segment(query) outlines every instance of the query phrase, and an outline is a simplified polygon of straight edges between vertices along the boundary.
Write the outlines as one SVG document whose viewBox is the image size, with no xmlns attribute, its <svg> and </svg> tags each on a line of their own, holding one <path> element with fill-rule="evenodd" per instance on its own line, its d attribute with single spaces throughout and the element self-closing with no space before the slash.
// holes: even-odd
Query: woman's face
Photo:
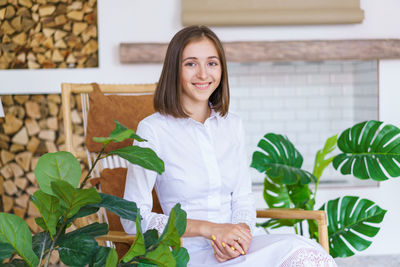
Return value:
<svg viewBox="0 0 400 267">
<path fill-rule="evenodd" d="M 199 40 L 193 41 L 187 44 L 182 53 L 181 82 L 183 90 L 182 95 L 182 103 L 184 107 L 202 104 L 208 105 L 209 98 L 219 84 L 221 79 L 221 65 L 218 53 L 212 41 L 207 38 L 204 38 Z"/>
</svg>

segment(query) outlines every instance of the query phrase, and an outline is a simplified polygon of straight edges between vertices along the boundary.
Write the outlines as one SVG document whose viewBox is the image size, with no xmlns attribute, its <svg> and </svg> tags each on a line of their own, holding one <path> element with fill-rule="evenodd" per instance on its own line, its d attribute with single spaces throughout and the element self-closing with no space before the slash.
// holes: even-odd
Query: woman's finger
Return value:
<svg viewBox="0 0 400 267">
<path fill-rule="evenodd" d="M 221 251 L 216 245 L 213 241 L 211 241 L 212 247 L 213 247 L 215 256 L 219 262 L 225 261 L 228 260 L 228 257 L 221 252 Z"/>
<path fill-rule="evenodd" d="M 250 246 L 250 242 L 246 240 L 242 239 L 240 239 L 236 242 L 238 243 L 245 253 L 246 254 L 247 254 Z"/>
<path fill-rule="evenodd" d="M 236 243 L 237 241 L 245 251 L 247 253 L 248 250 L 252 239 L 252 237 L 248 238 L 247 236 L 242 235 L 240 236 L 236 239 Z"/>
<path fill-rule="evenodd" d="M 234 240 L 239 243 L 244 243 L 242 242 L 249 243 L 250 243 L 252 238 L 250 235 L 250 237 L 247 235 L 242 232 L 244 231 L 240 231 L 240 233 L 238 235 Z"/>
<path fill-rule="evenodd" d="M 249 241 L 250 240 L 252 239 L 252 235 L 250 230 L 246 227 L 243 226 L 239 224 L 241 235 L 242 233 L 242 237 L 246 237 Z"/>
<path fill-rule="evenodd" d="M 239 256 L 240 254 L 241 256 L 241 248 L 237 247 L 234 246 L 230 244 L 226 244 L 226 246 L 224 248 L 225 253 L 231 258 L 234 258 Z"/>
<path fill-rule="evenodd" d="M 237 242 L 236 241 L 232 243 L 231 242 L 230 246 L 232 250 L 236 251 L 242 255 L 244 255 L 246 250 Z"/>
<path fill-rule="evenodd" d="M 226 245 L 225 243 L 220 241 L 220 239 L 215 239 L 213 242 L 214 246 L 216 246 L 223 254 L 225 250 L 224 248 Z"/>
</svg>

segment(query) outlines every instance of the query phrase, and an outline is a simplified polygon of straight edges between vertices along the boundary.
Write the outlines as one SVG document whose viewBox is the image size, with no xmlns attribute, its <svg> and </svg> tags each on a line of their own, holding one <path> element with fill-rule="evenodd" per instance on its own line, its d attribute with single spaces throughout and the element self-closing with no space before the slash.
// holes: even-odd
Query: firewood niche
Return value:
<svg viewBox="0 0 400 267">
<path fill-rule="evenodd" d="M 34 169 L 40 156 L 48 152 L 54 152 L 65 150 L 63 125 L 62 121 L 61 98 L 60 94 L 50 94 L 48 95 L 2 95 L 1 98 L 6 116 L 0 119 L 0 189 L 2 206 L 0 206 L 4 212 L 13 213 L 19 216 L 25 220 L 32 231 L 36 233 L 40 230 L 35 222 L 35 218 L 39 216 L 39 213 L 29 198 L 38 188 L 34 173 Z M 79 95 L 75 98 L 71 98 L 71 103 L 73 107 L 71 115 L 73 126 L 73 142 L 76 151 L 83 151 L 84 135 L 81 114 L 82 112 Z M 82 175 L 87 175 L 87 163 L 81 162 Z"/>
<path fill-rule="evenodd" d="M 27 68 L 31 69 L 46 68 L 75 68 L 98 67 L 98 60 L 97 19 L 97 0 L 76 0 L 72 1 L 66 0 L 0 0 L 0 69 L 23 69 Z"/>
</svg>

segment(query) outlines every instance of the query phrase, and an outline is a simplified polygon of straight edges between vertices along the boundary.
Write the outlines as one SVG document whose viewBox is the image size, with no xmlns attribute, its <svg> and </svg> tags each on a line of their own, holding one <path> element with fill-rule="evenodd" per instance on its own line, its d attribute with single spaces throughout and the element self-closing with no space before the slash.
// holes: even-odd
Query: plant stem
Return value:
<svg viewBox="0 0 400 267">
<path fill-rule="evenodd" d="M 41 253 L 38 265 L 38 267 L 40 266 L 43 258 L 46 245 L 47 240 L 47 236 L 46 234 L 44 238 L 44 242 L 43 244 Z"/>
<path fill-rule="evenodd" d="M 302 221 L 299 222 L 300 230 L 300 235 L 303 236 L 304 235 L 303 232 L 303 225 Z"/>
<path fill-rule="evenodd" d="M 314 202 L 316 197 L 316 196 L 319 184 L 319 180 L 321 179 L 317 178 L 317 180 L 315 184 L 314 193 L 314 197 L 313 195 Z"/>
<path fill-rule="evenodd" d="M 101 159 L 102 154 L 103 154 L 106 147 L 107 146 L 103 146 L 102 150 L 100 151 L 92 165 L 92 166 L 89 171 L 85 178 L 84 179 L 79 188 L 82 189 L 85 185 L 87 181 L 91 176 L 91 174 L 94 169 L 94 168 L 99 160 Z"/>
<path fill-rule="evenodd" d="M 63 222 L 56 235 L 53 240 L 49 251 L 48 254 L 45 265 L 43 266 L 47 267 L 48 266 L 51 254 L 55 246 L 56 242 L 63 231 L 67 224 L 67 217 L 65 217 Z"/>
</svg>

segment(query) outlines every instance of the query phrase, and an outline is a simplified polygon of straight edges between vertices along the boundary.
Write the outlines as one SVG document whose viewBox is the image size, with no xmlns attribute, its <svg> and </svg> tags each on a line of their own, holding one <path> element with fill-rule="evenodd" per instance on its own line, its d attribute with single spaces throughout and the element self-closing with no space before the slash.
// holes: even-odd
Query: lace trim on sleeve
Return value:
<svg viewBox="0 0 400 267">
<path fill-rule="evenodd" d="M 249 226 L 252 233 L 254 233 L 255 226 L 256 220 L 256 216 L 255 211 L 245 210 L 237 210 L 239 211 L 234 211 L 232 215 L 232 223 L 234 224 L 241 223 L 245 223 Z"/>
<path fill-rule="evenodd" d="M 149 222 L 148 227 L 148 229 L 156 229 L 158 232 L 160 236 L 164 230 L 164 229 L 167 224 L 168 220 L 168 216 L 162 214 L 158 214 L 152 218 Z"/>
</svg>

